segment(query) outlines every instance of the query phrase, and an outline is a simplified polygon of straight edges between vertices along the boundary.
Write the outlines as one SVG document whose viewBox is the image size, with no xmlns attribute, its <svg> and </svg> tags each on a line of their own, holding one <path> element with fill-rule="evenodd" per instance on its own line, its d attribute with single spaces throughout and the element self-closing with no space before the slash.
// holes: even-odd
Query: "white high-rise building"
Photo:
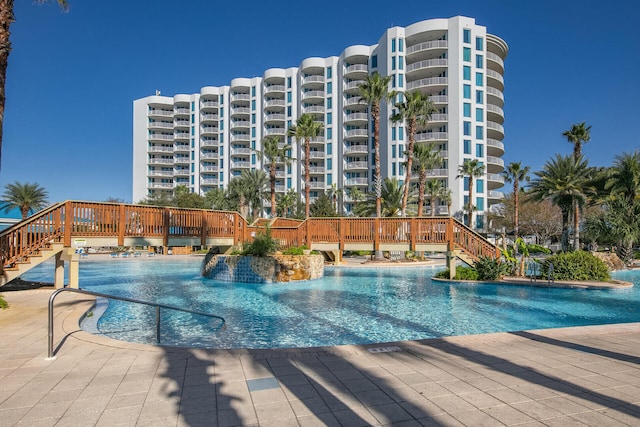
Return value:
<svg viewBox="0 0 640 427">
<path fill-rule="evenodd" d="M 485 176 L 475 179 L 476 227 L 482 227 L 487 207 L 502 200 L 503 194 L 496 190 L 503 186 L 504 118 L 504 62 L 509 48 L 501 38 L 490 34 L 472 18 L 458 17 L 422 21 L 409 26 L 389 28 L 374 46 L 349 46 L 338 56 L 304 59 L 298 67 L 267 69 L 262 77 L 233 79 L 229 85 L 202 88 L 200 93 L 145 97 L 134 101 L 133 160 L 133 200 L 138 201 L 156 192 L 169 191 L 182 184 L 200 195 L 215 187 L 224 187 L 244 170 L 265 168 L 257 152 L 264 137 L 275 135 L 292 146 L 292 157 L 300 160 L 289 166 L 279 165 L 277 173 L 277 192 L 282 193 L 292 189 L 304 196 L 303 145 L 285 134 L 303 113 L 309 113 L 324 124 L 322 135 L 311 142 L 311 199 L 333 187 L 344 191 L 344 212 L 349 213 L 354 206 L 348 195 L 350 188 L 357 187 L 363 192 L 372 191 L 374 172 L 373 130 L 368 107 L 358 96 L 358 86 L 367 75 L 375 72 L 392 77 L 389 89 L 400 92 L 418 90 L 429 95 L 438 110 L 427 124 L 416 129 L 416 144 L 435 143 L 443 158 L 443 167 L 430 172 L 430 179 L 439 179 L 452 193 L 451 214 L 461 215 L 467 200 L 466 179 L 457 178 L 459 166 L 467 159 L 478 159 L 485 167 Z M 401 93 L 392 103 L 381 105 L 380 146 L 382 176 L 405 180 L 404 153 L 407 142 L 406 125 L 388 120 L 394 111 L 394 103 L 403 99 Z M 440 201 L 435 213 L 448 214 L 447 201 Z"/>
</svg>

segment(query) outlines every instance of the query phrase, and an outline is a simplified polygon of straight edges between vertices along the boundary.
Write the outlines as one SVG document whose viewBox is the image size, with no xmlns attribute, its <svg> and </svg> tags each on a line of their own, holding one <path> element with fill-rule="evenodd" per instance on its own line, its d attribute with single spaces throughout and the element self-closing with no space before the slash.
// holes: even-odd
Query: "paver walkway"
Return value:
<svg viewBox="0 0 640 427">
<path fill-rule="evenodd" d="M 490 426 L 507 425 L 538 426 L 640 426 L 640 323 L 481 335 L 363 346 L 349 346 L 299 350 L 236 351 L 168 348 L 124 343 L 78 331 L 78 319 L 90 306 L 92 300 L 65 293 L 57 297 L 55 341 L 58 346 L 55 360 L 47 360 L 47 305 L 50 289 L 4 293 L 12 308 L 0 311 L 0 426 L 112 426 L 116 425 L 159 426 L 223 426 L 246 425 L 273 426 L 353 426 L 376 425 Z"/>
</svg>

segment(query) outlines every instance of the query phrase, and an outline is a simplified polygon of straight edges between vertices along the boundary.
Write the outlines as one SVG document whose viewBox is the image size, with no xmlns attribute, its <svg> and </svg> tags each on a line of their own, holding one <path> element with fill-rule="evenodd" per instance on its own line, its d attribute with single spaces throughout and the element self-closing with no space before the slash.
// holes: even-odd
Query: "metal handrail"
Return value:
<svg viewBox="0 0 640 427">
<path fill-rule="evenodd" d="M 226 321 L 223 317 L 193 310 L 190 310 L 174 306 L 138 300 L 126 297 L 105 294 L 82 289 L 70 288 L 62 288 L 53 292 L 49 299 L 48 308 L 48 359 L 54 358 L 53 345 L 54 336 L 53 331 L 54 317 L 53 315 L 54 301 L 57 295 L 64 291 L 99 297 L 152 306 L 156 308 L 156 343 L 160 343 L 160 308 L 180 311 L 192 314 L 204 316 L 221 320 L 220 328 L 224 327 Z"/>
</svg>

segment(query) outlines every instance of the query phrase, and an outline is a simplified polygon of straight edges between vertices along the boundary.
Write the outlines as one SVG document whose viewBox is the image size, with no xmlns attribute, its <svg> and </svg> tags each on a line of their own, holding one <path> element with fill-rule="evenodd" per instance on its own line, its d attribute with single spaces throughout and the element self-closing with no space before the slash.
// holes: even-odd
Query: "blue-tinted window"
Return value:
<svg viewBox="0 0 640 427">
<path fill-rule="evenodd" d="M 287 77 L 287 88 L 291 88 L 292 86 L 292 79 L 291 77 Z"/>
<path fill-rule="evenodd" d="M 251 102 L 251 109 L 254 110 L 256 109 L 256 102 L 257 101 L 253 100 Z"/>
<path fill-rule="evenodd" d="M 471 116 L 471 104 L 469 103 L 464 103 L 463 106 L 463 113 L 464 117 L 466 117 L 470 118 Z"/>
<path fill-rule="evenodd" d="M 463 42 L 466 43 L 471 43 L 471 31 L 468 29 L 464 29 L 463 32 Z"/>
<path fill-rule="evenodd" d="M 404 39 L 400 38 L 398 40 L 398 48 L 399 52 L 403 52 L 403 40 Z"/>
<path fill-rule="evenodd" d="M 471 49 L 469 48 L 463 48 L 463 60 L 466 62 L 470 62 L 471 60 Z"/>
<path fill-rule="evenodd" d="M 405 69 L 404 68 L 403 63 L 404 65 L 404 61 L 402 56 L 399 56 L 398 59 L 398 68 L 401 70 Z"/>
<path fill-rule="evenodd" d="M 483 49 L 483 38 L 479 37 L 476 37 L 476 50 L 482 51 Z"/>
<path fill-rule="evenodd" d="M 192 101 L 191 104 L 191 111 L 195 111 L 195 101 Z"/>
<path fill-rule="evenodd" d="M 251 115 L 251 123 L 254 124 L 256 123 L 256 115 L 257 114 L 253 113 Z"/>
<path fill-rule="evenodd" d="M 394 127 L 393 126 L 391 130 L 392 136 L 392 141 L 395 141 L 396 139 L 396 128 Z"/>
<path fill-rule="evenodd" d="M 471 68 L 472 67 L 464 65 L 466 66 L 463 66 L 463 79 L 466 80 L 471 80 Z"/>
<path fill-rule="evenodd" d="M 397 40 L 393 39 L 391 41 L 391 52 L 395 52 L 396 50 L 396 41 Z"/>
<path fill-rule="evenodd" d="M 484 99 L 483 95 L 483 91 L 481 90 L 476 90 L 476 103 L 481 103 L 485 102 L 482 100 Z"/>
<path fill-rule="evenodd" d="M 483 55 L 476 55 L 476 68 L 483 68 Z"/>
<path fill-rule="evenodd" d="M 395 176 L 396 174 L 396 163 L 392 163 L 392 176 Z"/>
<path fill-rule="evenodd" d="M 464 85 L 463 86 L 463 97 L 466 99 L 471 99 L 471 86 L 466 84 Z"/>
<path fill-rule="evenodd" d="M 332 159 L 330 158 L 328 159 L 327 160 L 327 168 L 328 170 L 332 170 Z"/>
<path fill-rule="evenodd" d="M 291 178 L 287 178 L 287 189 L 293 188 L 292 187 L 292 180 Z"/>
<path fill-rule="evenodd" d="M 332 153 L 332 145 L 333 144 L 329 143 L 326 145 L 327 155 L 331 155 Z"/>
<path fill-rule="evenodd" d="M 327 128 L 326 130 L 326 134 L 327 140 L 331 140 L 332 138 L 332 128 Z M 329 152 L 328 154 L 330 154 Z"/>
<path fill-rule="evenodd" d="M 371 58 L 371 67 L 373 68 L 377 68 L 377 55 L 373 55 Z"/>
<path fill-rule="evenodd" d="M 327 79 L 331 79 L 332 77 L 332 69 L 331 67 L 327 67 L 326 71 L 326 75 Z"/>
<path fill-rule="evenodd" d="M 404 140 L 404 128 L 399 126 L 398 131 L 399 140 L 402 141 Z"/>
<path fill-rule="evenodd" d="M 476 108 L 476 121 L 481 122 L 483 122 L 484 116 L 483 114 L 484 112 L 483 108 Z"/>
<path fill-rule="evenodd" d="M 479 72 L 477 72 L 476 75 L 476 85 L 480 87 L 482 87 L 484 84 L 483 73 Z"/>
<path fill-rule="evenodd" d="M 256 164 L 256 156 L 257 155 L 253 154 L 251 156 L 251 164 L 254 165 Z"/>
<path fill-rule="evenodd" d="M 476 144 L 476 157 L 480 158 L 484 157 L 484 145 L 482 144 Z"/>
<path fill-rule="evenodd" d="M 328 174 L 327 177 L 327 181 L 326 179 L 327 185 L 331 185 L 332 183 L 332 174 Z"/>
<path fill-rule="evenodd" d="M 332 92 L 332 82 L 328 82 L 326 86 L 327 88 L 327 94 L 331 94 Z"/>
<path fill-rule="evenodd" d="M 328 124 L 332 124 L 332 113 L 330 112 L 326 114 L 326 123 Z"/>
<path fill-rule="evenodd" d="M 287 102 L 292 102 L 292 92 L 287 92 Z"/>
<path fill-rule="evenodd" d="M 395 88 L 396 86 L 396 76 L 397 75 L 393 74 L 391 79 L 392 87 Z"/>
<path fill-rule="evenodd" d="M 391 69 L 394 70 L 396 69 L 396 58 L 394 55 L 391 59 Z"/>
<path fill-rule="evenodd" d="M 224 122 L 222 119 L 219 123 L 220 127 L 219 125 L 221 131 L 224 130 Z M 222 143 L 222 140 L 221 141 Z"/>
<path fill-rule="evenodd" d="M 476 200 L 476 207 L 478 211 L 483 211 L 484 209 L 484 198 L 482 197 L 477 197 Z"/>
<path fill-rule="evenodd" d="M 464 154 L 471 154 L 471 140 L 464 140 L 463 143 L 464 150 Z"/>
<path fill-rule="evenodd" d="M 482 126 L 476 126 L 476 139 L 477 139 L 481 140 L 484 139 L 484 127 Z"/>
<path fill-rule="evenodd" d="M 251 88 L 251 95 L 255 97 L 256 95 L 256 88 L 257 87 L 253 86 Z"/>
<path fill-rule="evenodd" d="M 467 176 L 466 175 L 463 179 L 463 189 L 464 191 L 468 191 L 469 189 L 469 177 Z M 467 202 L 468 204 L 468 200 L 467 198 Z"/>
<path fill-rule="evenodd" d="M 255 137 L 256 135 L 256 130 L 255 128 L 251 128 L 251 137 Z"/>
<path fill-rule="evenodd" d="M 464 123 L 463 121 L 463 131 L 465 136 L 471 136 L 471 122 L 469 122 L 465 121 Z"/>
<path fill-rule="evenodd" d="M 291 106 L 287 106 L 287 116 L 290 117 L 292 116 L 292 108 Z"/>
<path fill-rule="evenodd" d="M 326 107 L 327 109 L 331 109 L 332 107 L 332 99 L 330 96 L 328 99 L 327 97 L 326 103 Z"/>
<path fill-rule="evenodd" d="M 399 74 L 398 77 L 398 87 L 402 88 L 403 86 L 404 79 L 402 74 Z"/>
</svg>

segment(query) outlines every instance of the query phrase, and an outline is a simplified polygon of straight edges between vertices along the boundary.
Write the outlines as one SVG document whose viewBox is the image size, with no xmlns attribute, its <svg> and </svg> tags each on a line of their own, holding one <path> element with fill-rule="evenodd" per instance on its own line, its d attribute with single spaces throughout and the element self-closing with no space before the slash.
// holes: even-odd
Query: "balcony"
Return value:
<svg viewBox="0 0 640 427">
<path fill-rule="evenodd" d="M 440 50 L 448 48 L 448 40 L 433 40 L 431 41 L 424 42 L 408 47 L 407 50 L 407 56 L 421 52 L 429 51 L 436 49 Z"/>
<path fill-rule="evenodd" d="M 178 177 L 179 176 L 189 176 L 190 174 L 189 169 L 176 169 L 178 170 L 174 170 L 174 176 Z"/>
<path fill-rule="evenodd" d="M 230 166 L 233 169 L 248 169 L 250 166 L 250 162 L 246 161 L 235 161 L 237 162 L 232 162 Z"/>
<path fill-rule="evenodd" d="M 504 110 L 500 107 L 495 105 L 489 104 L 487 106 L 487 111 L 488 113 L 492 113 L 497 115 L 501 118 L 504 119 Z"/>
<path fill-rule="evenodd" d="M 312 75 L 305 77 L 301 80 L 303 85 L 307 85 L 315 83 L 319 83 L 324 84 L 325 80 L 325 77 L 320 75 Z"/>
<path fill-rule="evenodd" d="M 219 143 L 219 141 L 214 139 L 205 139 L 201 141 L 200 146 L 203 147 L 218 147 Z"/>
<path fill-rule="evenodd" d="M 428 98 L 430 99 L 432 103 L 437 104 L 447 104 L 448 102 L 448 96 L 446 95 L 432 95 Z"/>
<path fill-rule="evenodd" d="M 174 187 L 173 183 L 150 183 L 148 187 L 150 188 L 165 189 L 171 189 Z"/>
<path fill-rule="evenodd" d="M 172 117 L 174 113 L 173 114 L 173 110 L 169 110 L 157 109 L 153 108 L 155 109 L 150 109 L 148 112 L 148 116 L 151 117 Z"/>
<path fill-rule="evenodd" d="M 230 153 L 232 155 L 239 155 L 244 156 L 248 155 L 252 153 L 252 150 L 253 149 L 240 147 L 241 148 L 231 148 Z"/>
<path fill-rule="evenodd" d="M 368 73 L 368 65 L 366 64 L 353 64 L 345 68 L 345 72 L 344 73 L 345 77 L 349 77 L 355 74 L 360 74 L 367 75 Z"/>
<path fill-rule="evenodd" d="M 448 77 L 430 77 L 411 82 L 407 84 L 407 90 L 414 90 L 422 88 L 427 89 L 431 92 L 436 92 L 443 89 L 447 87 L 448 83 Z"/>
<path fill-rule="evenodd" d="M 321 105 L 313 105 L 315 106 L 311 106 L 303 107 L 302 110 L 304 114 L 323 114 L 325 111 L 325 107 Z"/>
<path fill-rule="evenodd" d="M 153 170 L 149 170 L 147 176 L 150 177 L 173 177 L 173 173 L 172 171 L 168 171 L 158 170 L 160 171 Z"/>
<path fill-rule="evenodd" d="M 203 126 L 201 129 L 201 133 L 202 135 L 211 134 L 215 134 L 217 135 L 219 131 L 219 127 L 215 126 Z"/>
<path fill-rule="evenodd" d="M 504 72 L 504 63 L 503 59 L 499 56 L 491 52 L 487 52 L 486 57 L 487 55 L 487 64 L 488 68 L 499 72 Z"/>
<path fill-rule="evenodd" d="M 370 135 L 367 129 L 352 129 L 345 132 L 344 135 L 345 138 L 355 138 L 362 137 L 366 138 Z"/>
<path fill-rule="evenodd" d="M 201 108 L 219 108 L 220 105 L 219 102 L 215 101 L 202 101 L 201 104 Z"/>
<path fill-rule="evenodd" d="M 429 123 L 436 122 L 447 122 L 448 120 L 448 114 L 444 113 L 435 113 L 434 115 L 433 113 L 428 121 Z"/>
<path fill-rule="evenodd" d="M 500 140 L 504 139 L 504 127 L 501 125 L 497 123 L 491 121 L 487 121 L 487 134 L 489 138 Z"/>
<path fill-rule="evenodd" d="M 201 159 L 217 159 L 219 158 L 219 154 L 214 152 L 203 152 L 200 156 Z"/>
<path fill-rule="evenodd" d="M 488 189 L 491 190 L 504 186 L 504 178 L 501 174 L 493 173 L 488 173 L 487 176 L 487 181 Z"/>
<path fill-rule="evenodd" d="M 219 180 L 215 178 L 201 178 L 200 182 L 202 186 L 203 185 L 215 185 L 219 184 Z"/>
<path fill-rule="evenodd" d="M 362 97 L 356 96 L 345 99 L 344 105 L 347 106 L 355 106 L 360 105 L 364 108 L 366 108 L 367 104 Z"/>
<path fill-rule="evenodd" d="M 180 157 L 175 157 L 174 162 L 174 164 L 189 164 L 190 161 L 188 156 L 178 156 Z"/>
<path fill-rule="evenodd" d="M 310 155 L 309 158 L 312 159 L 324 159 L 326 155 L 327 154 L 323 151 L 310 151 Z"/>
<path fill-rule="evenodd" d="M 190 113 L 190 112 L 189 108 L 175 108 L 174 113 L 176 115 L 189 115 Z"/>
<path fill-rule="evenodd" d="M 174 159 L 158 158 L 153 157 L 148 160 L 148 164 L 151 165 L 173 165 L 174 163 Z"/>
<path fill-rule="evenodd" d="M 310 169 L 310 174 L 321 174 L 325 173 L 325 167 L 313 166 L 311 166 Z"/>
<path fill-rule="evenodd" d="M 347 162 L 345 165 L 345 170 L 367 170 L 369 166 L 368 167 L 368 162 L 364 161 L 350 161 L 352 162 Z"/>
<path fill-rule="evenodd" d="M 175 127 L 179 127 L 181 128 L 188 127 L 186 128 L 190 127 L 190 122 L 187 120 L 176 120 L 174 124 Z"/>
<path fill-rule="evenodd" d="M 488 199 L 496 200 L 500 200 L 504 199 L 504 193 L 503 193 L 499 191 L 488 191 L 487 193 Z"/>
<path fill-rule="evenodd" d="M 190 151 L 190 147 L 189 144 L 176 144 L 174 147 L 174 152 L 188 152 Z"/>
<path fill-rule="evenodd" d="M 359 93 L 360 89 L 359 90 L 359 86 L 366 82 L 363 80 L 355 80 L 344 84 L 344 92 L 351 93 Z"/>
<path fill-rule="evenodd" d="M 353 145 L 349 146 L 344 149 L 344 154 L 352 154 L 359 153 L 368 154 L 369 150 L 368 145 Z"/>
<path fill-rule="evenodd" d="M 237 141 L 244 142 L 249 142 L 250 140 L 250 136 L 247 134 L 232 134 L 230 137 L 230 141 L 233 142 L 239 142 Z"/>
<path fill-rule="evenodd" d="M 190 136 L 191 135 L 187 132 L 176 132 L 174 135 L 174 140 L 189 140 Z"/>
<path fill-rule="evenodd" d="M 265 123 L 280 122 L 284 122 L 286 120 L 286 116 L 284 114 L 276 113 L 272 113 L 270 114 L 265 114 L 264 118 Z"/>
<path fill-rule="evenodd" d="M 504 170 L 504 161 L 502 158 L 494 156 L 488 156 L 486 157 L 487 163 L 487 173 L 499 173 Z"/>
<path fill-rule="evenodd" d="M 345 185 L 348 186 L 368 186 L 368 178 L 364 177 L 359 177 L 355 178 L 349 178 L 345 180 Z"/>
<path fill-rule="evenodd" d="M 230 99 L 232 102 L 241 101 L 250 101 L 251 99 L 250 95 L 248 94 L 233 94 L 235 95 L 231 95 Z"/>
<path fill-rule="evenodd" d="M 441 177 L 447 177 L 448 175 L 448 170 L 446 169 L 431 169 L 426 172 L 426 176 L 430 178 Z"/>
<path fill-rule="evenodd" d="M 285 128 L 268 128 L 270 129 L 266 129 L 265 133 L 268 137 L 269 136 L 273 135 L 282 136 L 286 135 L 286 131 Z"/>
<path fill-rule="evenodd" d="M 231 123 L 231 128 L 250 128 L 250 122 L 245 120 L 232 120 Z"/>
<path fill-rule="evenodd" d="M 434 59 L 429 59 L 420 61 L 407 65 L 407 69 L 406 71 L 407 75 L 411 75 L 412 78 L 418 78 L 422 74 L 425 78 L 428 74 L 428 72 L 435 74 L 437 74 L 432 71 L 439 69 L 446 69 L 448 66 L 448 60 L 445 58 L 438 58 Z"/>
<path fill-rule="evenodd" d="M 148 140 L 151 141 L 157 140 L 158 141 L 173 141 L 173 134 L 167 134 L 153 133 L 148 136 Z"/>
<path fill-rule="evenodd" d="M 423 133 L 417 133 L 415 136 L 415 141 L 417 142 L 436 141 L 444 140 L 448 140 L 448 132 L 425 132 Z"/>
<path fill-rule="evenodd" d="M 271 99 L 264 102 L 265 107 L 284 107 L 286 106 L 286 102 L 284 100 L 278 99 Z"/>
<path fill-rule="evenodd" d="M 244 107 L 232 107 L 230 111 L 230 113 L 232 117 L 236 116 L 245 115 L 249 115 L 251 112 L 250 108 Z"/>
<path fill-rule="evenodd" d="M 278 93 L 284 93 L 286 90 L 284 85 L 269 85 L 265 87 L 264 92 L 265 94 Z"/>
<path fill-rule="evenodd" d="M 490 138 L 487 138 L 487 155 L 502 156 L 504 153 L 504 145 L 501 141 Z"/>
<path fill-rule="evenodd" d="M 324 99 L 325 94 L 324 91 L 311 90 L 313 91 L 304 92 L 302 95 L 302 99 L 304 100 L 319 99 L 317 98 Z M 283 102 L 282 100 L 283 104 L 284 106 L 284 100 Z"/>
<path fill-rule="evenodd" d="M 168 122 L 154 121 L 156 122 L 151 122 L 148 124 L 148 128 L 151 129 L 162 129 L 173 130 L 174 126 L 173 122 Z"/>
<path fill-rule="evenodd" d="M 487 85 L 490 87 L 494 87 L 500 90 L 504 90 L 504 80 L 503 76 L 499 73 L 495 71 L 491 70 L 487 70 Z"/>
<path fill-rule="evenodd" d="M 219 121 L 220 117 L 218 114 L 203 114 L 201 118 L 201 120 L 202 122 Z"/>
<path fill-rule="evenodd" d="M 367 113 L 352 113 L 347 115 L 346 114 L 345 121 L 347 123 L 359 123 L 364 124 L 368 123 L 369 118 Z"/>
<path fill-rule="evenodd" d="M 148 147 L 147 151 L 150 153 L 172 153 L 173 151 L 173 146 L 159 145 L 153 145 L 153 144 Z"/>
</svg>

